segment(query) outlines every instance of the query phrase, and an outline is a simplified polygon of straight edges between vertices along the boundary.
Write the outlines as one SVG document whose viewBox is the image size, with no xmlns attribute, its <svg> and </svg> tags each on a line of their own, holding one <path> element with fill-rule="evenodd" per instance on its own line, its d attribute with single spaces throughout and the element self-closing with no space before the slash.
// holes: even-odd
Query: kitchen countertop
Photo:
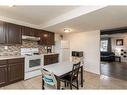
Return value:
<svg viewBox="0 0 127 95">
<path fill-rule="evenodd" d="M 40 55 L 49 55 L 56 54 L 60 54 L 58 53 L 45 53 Z"/>
<path fill-rule="evenodd" d="M 11 59 L 20 58 L 24 58 L 24 56 L 16 55 L 18 56 L 0 56 L 0 60 L 4 60 Z"/>
<path fill-rule="evenodd" d="M 24 56 L 18 55 L 17 56 L 15 55 L 13 56 L 0 56 L 0 60 L 4 60 L 11 59 L 20 58 L 24 58 Z M 44 54 L 40 54 L 43 55 L 49 55 L 56 54 L 60 54 L 58 53 L 46 53 Z"/>
</svg>

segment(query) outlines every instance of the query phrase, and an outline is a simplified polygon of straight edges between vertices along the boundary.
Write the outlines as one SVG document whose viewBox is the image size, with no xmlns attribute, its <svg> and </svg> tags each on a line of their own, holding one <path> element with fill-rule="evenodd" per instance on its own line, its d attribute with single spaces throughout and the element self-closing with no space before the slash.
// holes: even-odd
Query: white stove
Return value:
<svg viewBox="0 0 127 95">
<path fill-rule="evenodd" d="M 39 52 L 38 48 L 21 48 L 21 55 L 25 57 L 25 79 L 28 79 L 36 76 L 41 75 L 42 60 L 42 56 L 40 54 L 39 56 Z"/>
</svg>

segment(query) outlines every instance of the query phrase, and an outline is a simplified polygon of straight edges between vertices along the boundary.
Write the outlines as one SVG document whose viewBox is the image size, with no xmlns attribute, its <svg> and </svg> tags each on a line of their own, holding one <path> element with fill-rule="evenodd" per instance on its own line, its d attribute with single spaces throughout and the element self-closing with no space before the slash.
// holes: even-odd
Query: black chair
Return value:
<svg viewBox="0 0 127 95">
<path fill-rule="evenodd" d="M 79 85 L 78 80 L 80 65 L 80 62 L 76 64 L 73 64 L 72 72 L 69 74 L 61 78 L 61 80 L 65 82 L 65 87 L 67 83 L 68 84 L 70 85 L 70 89 L 72 89 L 72 85 L 73 86 L 78 89 L 79 89 Z M 73 82 L 76 82 L 76 85 L 73 84 Z"/>
</svg>

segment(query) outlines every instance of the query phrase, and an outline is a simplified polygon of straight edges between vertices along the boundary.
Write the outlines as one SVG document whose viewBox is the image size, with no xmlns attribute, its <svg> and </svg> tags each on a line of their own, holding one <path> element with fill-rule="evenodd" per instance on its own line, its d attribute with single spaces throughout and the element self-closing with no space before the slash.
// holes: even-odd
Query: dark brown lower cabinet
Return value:
<svg viewBox="0 0 127 95">
<path fill-rule="evenodd" d="M 59 61 L 59 54 L 53 54 L 49 55 L 44 55 L 44 65 L 48 65 L 56 63 L 60 62 Z"/>
<path fill-rule="evenodd" d="M 0 87 L 3 86 L 13 83 L 15 83 L 16 82 L 24 79 L 24 59 L 22 58 L 18 58 L 16 59 L 2 60 L 0 60 Z"/>
<path fill-rule="evenodd" d="M 24 72 L 23 74 L 24 70 L 24 66 L 23 63 L 11 63 L 10 65 L 9 63 L 8 70 L 8 82 L 11 83 L 21 80 L 25 79 L 24 78 Z"/>
<path fill-rule="evenodd" d="M 7 64 L 6 60 L 1 60 L 0 63 L 0 87 L 3 86 L 5 86 L 7 83 Z"/>
</svg>

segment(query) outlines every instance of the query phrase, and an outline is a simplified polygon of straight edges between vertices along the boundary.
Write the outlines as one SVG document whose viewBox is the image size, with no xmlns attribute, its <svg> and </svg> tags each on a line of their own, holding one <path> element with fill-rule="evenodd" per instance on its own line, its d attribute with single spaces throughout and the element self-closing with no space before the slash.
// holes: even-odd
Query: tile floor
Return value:
<svg viewBox="0 0 127 95">
<path fill-rule="evenodd" d="M 82 89 L 80 90 L 91 89 L 127 89 L 127 81 L 114 78 L 105 76 L 103 75 L 100 76 L 92 73 L 86 72 L 84 74 L 85 81 L 84 83 L 84 87 L 79 89 Z M 1 88 L 0 89 L 7 89 L 11 90 L 9 89 L 15 89 L 13 90 L 18 89 L 41 89 L 41 76 L 37 76 L 39 77 L 32 78 L 28 80 L 18 82 Z"/>
</svg>

